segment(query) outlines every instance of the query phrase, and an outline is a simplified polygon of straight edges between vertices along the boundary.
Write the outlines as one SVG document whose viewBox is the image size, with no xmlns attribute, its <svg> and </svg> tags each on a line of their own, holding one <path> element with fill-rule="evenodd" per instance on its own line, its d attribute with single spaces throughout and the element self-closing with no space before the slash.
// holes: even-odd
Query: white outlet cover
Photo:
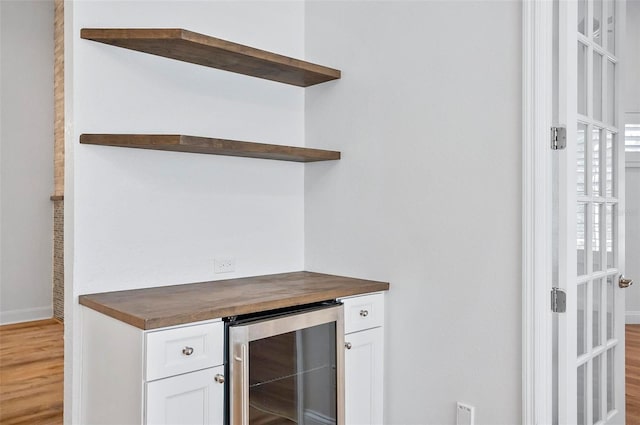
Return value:
<svg viewBox="0 0 640 425">
<path fill-rule="evenodd" d="M 215 258 L 214 261 L 214 273 L 227 273 L 235 271 L 235 258 Z"/>
<path fill-rule="evenodd" d="M 457 410 L 457 420 L 456 425 L 474 425 L 474 407 L 470 405 L 458 402 L 456 412 Z"/>
</svg>

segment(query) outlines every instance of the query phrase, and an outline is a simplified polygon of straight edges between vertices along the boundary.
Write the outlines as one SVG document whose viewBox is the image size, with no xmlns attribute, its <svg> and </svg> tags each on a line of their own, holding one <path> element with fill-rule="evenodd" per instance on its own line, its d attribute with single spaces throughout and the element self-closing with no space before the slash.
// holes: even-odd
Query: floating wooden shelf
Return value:
<svg viewBox="0 0 640 425">
<path fill-rule="evenodd" d="M 110 29 L 82 28 L 81 38 L 187 62 L 293 85 L 305 87 L 340 78 L 342 72 L 338 70 L 269 52 L 209 36 L 182 29 Z"/>
<path fill-rule="evenodd" d="M 79 143 L 110 146 L 184 152 L 232 156 L 257 158 L 301 162 L 310 162 L 334 160 L 340 159 L 340 152 L 306 148 L 211 138 L 182 135 L 127 134 L 81 134 Z"/>
</svg>

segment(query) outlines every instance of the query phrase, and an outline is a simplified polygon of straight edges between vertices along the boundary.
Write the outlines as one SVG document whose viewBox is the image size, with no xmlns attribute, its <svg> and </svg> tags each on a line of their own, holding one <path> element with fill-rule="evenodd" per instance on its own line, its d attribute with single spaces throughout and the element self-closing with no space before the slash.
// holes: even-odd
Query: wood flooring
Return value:
<svg viewBox="0 0 640 425">
<path fill-rule="evenodd" d="M 51 319 L 39 321 L 0 326 L 0 425 L 58 425 L 63 423 L 63 326 L 59 321 Z"/>
<path fill-rule="evenodd" d="M 626 354 L 626 424 L 640 424 L 640 325 L 626 325 Z"/>
</svg>

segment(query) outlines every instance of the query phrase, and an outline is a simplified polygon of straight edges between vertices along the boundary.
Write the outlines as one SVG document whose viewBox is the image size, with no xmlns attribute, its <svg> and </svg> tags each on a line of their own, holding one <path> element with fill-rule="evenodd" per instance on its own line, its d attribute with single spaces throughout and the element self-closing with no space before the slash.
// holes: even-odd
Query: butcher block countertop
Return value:
<svg viewBox="0 0 640 425">
<path fill-rule="evenodd" d="M 155 329 L 211 319 L 250 313 L 323 301 L 343 297 L 388 290 L 389 283 L 302 271 L 297 272 L 159 287 L 83 295 L 79 297 L 80 304 L 144 330 Z"/>
</svg>

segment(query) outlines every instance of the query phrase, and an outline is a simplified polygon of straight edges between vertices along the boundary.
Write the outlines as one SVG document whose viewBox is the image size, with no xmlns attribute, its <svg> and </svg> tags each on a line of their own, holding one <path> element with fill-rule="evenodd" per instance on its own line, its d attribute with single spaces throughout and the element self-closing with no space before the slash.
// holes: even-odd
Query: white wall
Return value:
<svg viewBox="0 0 640 425">
<path fill-rule="evenodd" d="M 53 191 L 53 0 L 23 1 L 1 0 L 0 5 L 0 98 L 2 102 L 1 112 L 0 175 L 0 253 L 0 325 L 52 317 L 52 204 L 49 198 Z"/>
<path fill-rule="evenodd" d="M 640 167 L 640 153 L 627 153 L 627 165 L 625 177 L 626 183 L 625 233 L 626 255 L 625 275 L 635 280 L 635 284 L 626 290 L 626 309 L 627 313 L 626 322 L 640 324 Z M 627 1 L 626 50 L 626 65 L 622 83 L 625 118 L 627 123 L 640 124 L 640 0 Z"/>
<path fill-rule="evenodd" d="M 303 165 L 286 162 L 79 145 L 75 148 L 75 251 L 74 284 L 78 294 L 172 284 L 292 270 L 303 266 Z M 74 48 L 74 141 L 83 133 L 144 133 L 187 134 L 294 145 L 303 145 L 303 89 L 144 54 L 76 38 Z M 78 2 L 74 12 L 75 37 L 81 27 L 180 27 L 292 55 L 303 55 L 303 3 L 151 2 L 133 2 Z M 236 275 L 213 275 L 213 258 L 236 257 Z"/>
<path fill-rule="evenodd" d="M 292 56 L 304 56 L 304 2 L 175 1 L 77 1 L 66 12 L 70 22 L 72 67 L 66 66 L 73 85 L 67 87 L 68 126 L 72 126 L 67 135 L 66 254 L 67 283 L 72 284 L 73 330 L 67 335 L 66 368 L 67 389 L 73 383 L 73 391 L 66 394 L 65 403 L 67 421 L 78 422 L 79 397 L 79 327 L 77 296 L 82 294 L 300 270 L 304 267 L 304 165 L 290 162 L 105 147 L 77 144 L 81 133 L 177 133 L 300 146 L 304 144 L 304 89 L 194 65 L 79 39 L 81 27 L 179 27 Z M 213 274 L 213 259 L 235 257 L 236 273 Z"/>
<path fill-rule="evenodd" d="M 308 60 L 323 60 L 341 68 L 344 76 L 336 85 L 306 90 L 306 143 L 343 151 L 343 160 L 319 165 L 305 170 L 305 259 L 306 269 L 390 281 L 386 322 L 385 417 L 388 424 L 455 424 L 455 402 L 459 400 L 476 406 L 476 424 L 513 424 L 521 422 L 521 6 L 519 2 L 488 1 L 370 2 L 308 2 L 306 14 L 306 52 Z"/>
</svg>

